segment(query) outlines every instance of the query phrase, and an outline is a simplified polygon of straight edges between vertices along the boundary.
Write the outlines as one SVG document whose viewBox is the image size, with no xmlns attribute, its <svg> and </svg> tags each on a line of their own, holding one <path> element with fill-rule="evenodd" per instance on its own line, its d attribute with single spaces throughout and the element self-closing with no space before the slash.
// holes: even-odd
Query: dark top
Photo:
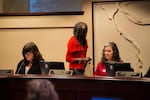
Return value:
<svg viewBox="0 0 150 100">
<path fill-rule="evenodd" d="M 39 61 L 34 63 L 33 63 L 27 74 L 41 74 L 40 64 Z M 15 73 L 16 74 L 25 74 L 25 69 L 26 63 L 25 65 L 24 60 L 22 60 L 18 63 L 17 68 L 17 69 Z"/>
</svg>

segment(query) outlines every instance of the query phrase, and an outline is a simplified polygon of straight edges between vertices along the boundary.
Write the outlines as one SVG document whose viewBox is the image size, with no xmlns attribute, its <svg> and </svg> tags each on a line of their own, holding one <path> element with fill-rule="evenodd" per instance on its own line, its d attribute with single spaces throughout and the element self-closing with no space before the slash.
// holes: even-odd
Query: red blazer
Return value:
<svg viewBox="0 0 150 100">
<path fill-rule="evenodd" d="M 68 48 L 66 56 L 66 61 L 69 62 L 69 69 L 84 69 L 84 63 L 82 62 L 80 63 L 74 60 L 77 58 L 82 58 L 86 57 L 86 55 L 88 46 L 87 43 L 84 47 L 82 46 L 81 45 L 76 39 L 73 35 L 68 42 L 68 45 L 67 50 Z"/>
<path fill-rule="evenodd" d="M 106 67 L 103 63 L 99 62 L 97 65 L 96 69 L 94 73 L 94 76 L 106 76 Z"/>
</svg>

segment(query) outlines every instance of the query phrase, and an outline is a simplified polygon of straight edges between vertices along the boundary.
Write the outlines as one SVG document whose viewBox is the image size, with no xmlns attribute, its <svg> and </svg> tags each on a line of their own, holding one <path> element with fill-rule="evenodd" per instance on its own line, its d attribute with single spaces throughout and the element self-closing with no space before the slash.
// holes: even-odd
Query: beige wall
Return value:
<svg viewBox="0 0 150 100">
<path fill-rule="evenodd" d="M 117 44 L 120 51 L 120 55 L 123 61 L 126 62 L 130 62 L 135 71 L 145 73 L 147 69 L 150 64 L 149 58 L 150 56 L 150 52 L 149 54 L 150 47 L 149 45 L 150 41 L 149 36 L 150 38 L 150 12 L 149 14 L 150 5 L 150 1 L 138 1 L 134 2 L 129 2 L 119 3 L 115 2 L 111 3 L 98 3 L 94 5 L 94 21 L 95 29 L 94 27 L 95 35 L 95 63 L 97 64 L 100 60 L 101 55 L 103 47 L 105 43 L 111 41 L 115 41 Z M 143 62 L 143 68 L 139 68 L 140 62 L 139 64 L 138 59 L 137 55 L 140 56 L 140 57 Z M 120 35 L 120 32 L 122 32 L 126 38 L 127 38 L 133 42 L 134 43 L 132 44 L 127 41 L 127 40 Z M 140 49 L 141 53 L 140 54 L 138 53 L 136 47 L 135 49 L 133 45 L 134 44 Z M 116 14 L 116 12 L 118 8 L 118 12 Z M 115 15 L 115 16 L 113 20 L 113 15 Z M 145 24 L 149 24 L 149 25 L 147 25 Z"/>
<path fill-rule="evenodd" d="M 68 69 L 68 63 L 65 62 L 65 59 L 67 42 L 72 34 L 73 34 L 73 30 L 69 28 L 68 29 L 64 28 L 61 29 L 22 29 L 0 30 L 0 51 L 1 49 L 0 56 L 1 54 L 0 61 L 0 68 L 4 69 L 5 68 L 11 68 L 15 70 L 18 62 L 22 59 L 22 57 L 21 53 L 23 45 L 27 42 L 31 41 L 35 42 L 38 46 L 42 54 L 47 61 L 64 61 L 65 63 L 66 69 Z M 92 29 L 91 22 L 92 24 L 91 11 L 91 3 L 84 0 L 83 1 L 83 7 L 84 15 L 80 15 L 56 16 L 16 16 L 4 17 L 0 17 L 0 26 L 1 28 L 12 27 L 70 27 L 72 26 L 79 21 L 82 21 L 87 23 L 89 28 L 87 37 L 89 46 L 87 56 L 92 57 Z M 88 75 L 91 75 L 92 69 L 91 71 L 92 67 L 91 65 L 87 70 Z"/>
<path fill-rule="evenodd" d="M 138 45 L 141 51 L 141 57 L 144 64 L 143 69 L 138 69 L 138 62 L 136 56 L 136 51 L 134 47 L 120 36 L 117 31 L 112 21 L 108 19 L 107 14 L 111 17 L 115 9 L 117 4 L 113 4 L 108 7 L 110 12 L 108 13 L 101 9 L 100 4 L 98 4 L 95 8 L 94 14 L 95 22 L 94 20 L 95 30 L 94 28 L 95 34 L 95 64 L 97 64 L 100 59 L 101 55 L 101 51 L 105 43 L 109 41 L 115 41 L 118 45 L 120 51 L 121 57 L 124 61 L 131 62 L 132 66 L 137 70 L 135 71 L 141 71 L 145 72 L 150 64 L 149 59 L 150 56 L 149 53 L 150 48 L 149 43 L 149 38 L 150 26 L 143 26 L 134 24 L 126 18 L 126 16 L 120 12 L 117 13 L 116 20 L 118 24 L 120 29 L 128 36 L 132 38 Z M 65 63 L 66 69 L 68 69 L 68 64 L 65 60 L 66 48 L 68 39 L 72 36 L 73 30 L 70 28 L 60 29 L 15 29 L 5 30 L 7 29 L 0 30 L 0 51 L 1 49 L 0 56 L 0 68 L 2 69 L 6 68 L 10 68 L 15 70 L 18 62 L 22 59 L 21 53 L 23 45 L 27 42 L 32 41 L 36 43 L 44 57 L 48 61 L 64 61 Z M 79 21 L 83 21 L 87 23 L 89 27 L 87 39 L 89 45 L 88 52 L 87 56 L 92 57 L 92 14 L 91 3 L 86 0 L 83 0 L 83 7 L 84 15 L 80 15 L 58 16 L 20 16 L 0 17 L 0 28 L 15 27 L 23 27 L 21 28 L 28 27 L 68 27 L 72 26 Z M 147 10 L 146 6 L 142 7 L 144 6 L 137 4 L 129 6 L 129 10 L 130 9 L 134 10 L 134 13 L 144 19 L 143 23 L 147 23 L 149 20 L 149 13 Z M 86 74 L 88 75 L 92 75 L 92 65 L 87 67 Z"/>
</svg>

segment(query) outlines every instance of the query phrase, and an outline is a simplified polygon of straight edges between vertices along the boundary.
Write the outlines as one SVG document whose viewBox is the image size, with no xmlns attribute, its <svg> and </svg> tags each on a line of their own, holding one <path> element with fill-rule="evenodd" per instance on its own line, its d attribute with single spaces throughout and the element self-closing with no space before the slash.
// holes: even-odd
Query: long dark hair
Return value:
<svg viewBox="0 0 150 100">
<path fill-rule="evenodd" d="M 88 28 L 86 23 L 82 22 L 77 22 L 79 23 L 75 24 L 74 29 L 74 35 L 79 42 L 82 46 L 85 46 L 87 42 L 86 37 Z"/>
<path fill-rule="evenodd" d="M 112 60 L 114 61 L 121 62 L 121 58 L 120 57 L 118 48 L 116 44 L 117 43 L 111 42 L 109 42 L 105 45 L 104 46 L 102 54 L 101 62 L 103 63 L 108 60 L 106 58 L 104 52 L 105 47 L 110 46 L 111 46 L 113 51 L 113 55 Z"/>
<path fill-rule="evenodd" d="M 25 44 L 22 51 L 22 54 L 24 58 L 26 64 L 30 63 L 26 60 L 25 55 L 26 53 L 31 52 L 32 52 L 34 56 L 33 57 L 32 63 L 34 63 L 40 60 L 43 60 L 43 58 L 40 52 L 39 51 L 39 50 L 36 44 L 32 42 L 28 42 L 30 43 Z"/>
</svg>

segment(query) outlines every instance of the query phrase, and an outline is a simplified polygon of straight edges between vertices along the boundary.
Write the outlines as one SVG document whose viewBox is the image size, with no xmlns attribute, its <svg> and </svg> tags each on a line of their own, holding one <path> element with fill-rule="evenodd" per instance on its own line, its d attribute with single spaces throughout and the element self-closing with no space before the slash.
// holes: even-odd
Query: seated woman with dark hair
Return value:
<svg viewBox="0 0 150 100">
<path fill-rule="evenodd" d="M 107 42 L 109 43 L 105 44 L 102 52 L 102 56 L 101 60 L 98 64 L 96 68 L 96 70 L 94 74 L 96 76 L 106 76 L 106 67 L 104 63 L 107 61 L 110 62 L 108 61 L 112 62 L 110 61 L 122 62 L 122 61 L 120 57 L 119 52 L 117 45 L 113 42 Z"/>
<path fill-rule="evenodd" d="M 30 43 L 25 44 L 23 48 L 22 53 L 24 59 L 19 62 L 17 68 L 17 69 L 15 74 L 41 74 L 40 63 L 39 63 L 42 59 L 43 61 L 43 58 L 39 51 L 39 50 L 36 44 L 32 42 L 28 42 Z"/>
</svg>

